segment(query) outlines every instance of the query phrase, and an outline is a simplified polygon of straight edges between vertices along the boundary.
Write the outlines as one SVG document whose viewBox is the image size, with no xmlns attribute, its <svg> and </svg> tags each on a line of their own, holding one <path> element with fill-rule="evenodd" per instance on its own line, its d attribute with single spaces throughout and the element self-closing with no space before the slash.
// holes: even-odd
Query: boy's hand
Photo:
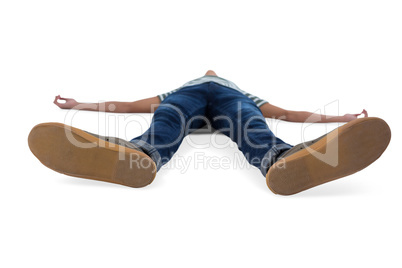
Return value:
<svg viewBox="0 0 402 268">
<path fill-rule="evenodd" d="M 368 117 L 368 114 L 366 110 L 364 108 L 363 111 L 361 113 L 357 114 L 345 114 L 344 117 L 346 120 L 347 121 L 351 121 L 358 118 L 358 116 L 363 115 L 361 114 L 365 115 L 362 117 Z"/>
<path fill-rule="evenodd" d="M 71 98 L 63 98 L 59 95 L 55 97 L 54 104 L 56 104 L 59 108 L 64 109 L 70 109 L 79 104 L 78 102 Z M 59 103 L 58 100 L 63 100 L 66 102 L 64 103 Z"/>
</svg>

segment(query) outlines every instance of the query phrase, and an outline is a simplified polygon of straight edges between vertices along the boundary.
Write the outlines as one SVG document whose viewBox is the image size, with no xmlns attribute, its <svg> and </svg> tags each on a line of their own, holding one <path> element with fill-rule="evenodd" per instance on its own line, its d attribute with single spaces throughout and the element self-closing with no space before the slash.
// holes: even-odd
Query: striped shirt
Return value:
<svg viewBox="0 0 402 268">
<path fill-rule="evenodd" d="M 196 85 L 208 82 L 215 82 L 224 86 L 229 87 L 236 90 L 240 92 L 249 98 L 254 101 L 258 108 L 259 107 L 266 103 L 268 103 L 269 102 L 249 93 L 242 90 L 235 84 L 233 82 L 223 78 L 217 76 L 209 75 L 205 75 L 205 76 L 192 80 L 186 83 L 182 86 L 178 88 L 168 92 L 158 95 L 159 98 L 161 102 L 169 95 L 179 90 L 184 87 Z"/>
</svg>

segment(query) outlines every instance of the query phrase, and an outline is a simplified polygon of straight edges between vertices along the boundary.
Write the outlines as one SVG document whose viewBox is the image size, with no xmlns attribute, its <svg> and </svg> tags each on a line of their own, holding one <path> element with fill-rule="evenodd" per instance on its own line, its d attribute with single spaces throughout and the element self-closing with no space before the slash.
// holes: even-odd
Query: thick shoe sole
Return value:
<svg viewBox="0 0 402 268">
<path fill-rule="evenodd" d="M 329 133 L 312 145 L 278 161 L 269 169 L 266 178 L 267 185 L 273 193 L 284 195 L 291 195 L 330 181 L 352 174 L 363 169 L 378 159 L 388 146 L 391 138 L 391 132 L 389 126 L 384 120 L 374 117 L 367 117 L 351 121 Z"/>
<path fill-rule="evenodd" d="M 156 175 L 156 166 L 153 160 L 147 155 L 139 151 L 102 140 L 91 135 L 82 130 L 66 125 L 59 123 L 44 123 L 35 126 L 31 131 L 28 138 L 28 143 L 31 151 L 45 166 L 57 172 L 71 176 L 102 181 L 119 184 L 131 187 L 143 187 L 151 183 Z"/>
</svg>

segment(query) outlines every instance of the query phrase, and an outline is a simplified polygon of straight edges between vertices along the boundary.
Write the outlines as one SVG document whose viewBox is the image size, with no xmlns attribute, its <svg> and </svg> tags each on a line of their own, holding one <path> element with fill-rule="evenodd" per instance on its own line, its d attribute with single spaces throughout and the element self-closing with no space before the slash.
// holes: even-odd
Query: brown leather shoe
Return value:
<svg viewBox="0 0 402 268">
<path fill-rule="evenodd" d="M 385 150 L 390 142 L 391 134 L 390 128 L 384 120 L 374 117 L 367 117 L 353 120 L 329 133 L 315 140 L 311 141 L 307 145 L 300 144 L 285 152 L 280 158 L 268 171 L 266 178 L 267 185 L 274 193 L 284 195 L 291 195 L 330 181 L 352 174 L 363 169 L 378 159 Z"/>
<path fill-rule="evenodd" d="M 31 131 L 28 138 L 28 143 L 31 151 L 45 166 L 60 173 L 72 176 L 114 183 L 132 187 L 142 187 L 151 183 L 156 175 L 156 166 L 154 161 L 147 155 L 130 143 L 121 139 L 100 136 L 66 125 L 59 123 L 42 123 L 34 127 Z"/>
</svg>

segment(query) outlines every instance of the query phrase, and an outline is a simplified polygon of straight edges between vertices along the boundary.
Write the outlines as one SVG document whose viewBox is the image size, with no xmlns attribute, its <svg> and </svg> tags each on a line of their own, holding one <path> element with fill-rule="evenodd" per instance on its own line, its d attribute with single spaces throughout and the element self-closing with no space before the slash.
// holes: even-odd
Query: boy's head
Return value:
<svg viewBox="0 0 402 268">
<path fill-rule="evenodd" d="M 208 70 L 205 75 L 210 75 L 217 76 L 217 75 L 214 71 L 210 70 Z"/>
</svg>

